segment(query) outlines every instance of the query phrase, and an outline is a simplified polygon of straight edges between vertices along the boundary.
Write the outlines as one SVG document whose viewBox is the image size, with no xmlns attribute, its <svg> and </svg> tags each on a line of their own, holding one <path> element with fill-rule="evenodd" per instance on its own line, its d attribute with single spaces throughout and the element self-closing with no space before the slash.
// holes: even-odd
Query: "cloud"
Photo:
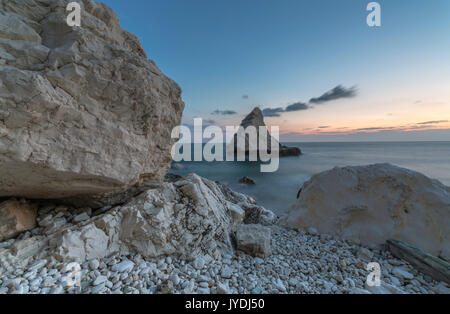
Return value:
<svg viewBox="0 0 450 314">
<path fill-rule="evenodd" d="M 320 104 L 331 101 L 343 98 L 352 98 L 356 96 L 357 94 L 357 90 L 355 86 L 350 88 L 346 88 L 341 85 L 336 86 L 336 87 L 317 98 L 311 98 L 310 103 L 316 104 Z"/>
<path fill-rule="evenodd" d="M 416 124 L 420 125 L 424 125 L 435 124 L 446 123 L 450 121 L 448 120 L 439 120 L 435 121 L 429 121 L 418 123 Z"/>
<path fill-rule="evenodd" d="M 361 128 L 355 130 L 357 131 L 376 131 L 391 130 L 395 128 L 393 127 L 370 127 L 366 128 Z"/>
<path fill-rule="evenodd" d="M 212 125 L 216 124 L 216 121 L 211 119 L 207 119 L 203 120 L 203 123 L 207 125 Z"/>
<path fill-rule="evenodd" d="M 267 108 L 262 110 L 263 116 L 268 117 L 280 117 L 280 113 L 281 113 L 285 111 L 284 109 L 280 107 L 281 108 Z"/>
<path fill-rule="evenodd" d="M 216 110 L 210 114 L 215 115 L 233 115 L 237 114 L 237 112 L 232 110 Z"/>
<path fill-rule="evenodd" d="M 297 102 L 297 103 L 292 104 L 286 107 L 285 111 L 288 112 L 292 112 L 297 111 L 310 109 L 310 107 L 306 104 L 301 102 Z"/>
<path fill-rule="evenodd" d="M 320 126 L 317 128 L 322 129 L 326 129 L 330 127 L 328 126 Z"/>
</svg>

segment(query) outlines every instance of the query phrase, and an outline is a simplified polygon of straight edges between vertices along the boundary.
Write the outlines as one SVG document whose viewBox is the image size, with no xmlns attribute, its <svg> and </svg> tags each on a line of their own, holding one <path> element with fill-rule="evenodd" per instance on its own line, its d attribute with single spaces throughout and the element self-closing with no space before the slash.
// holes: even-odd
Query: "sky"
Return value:
<svg viewBox="0 0 450 314">
<path fill-rule="evenodd" d="M 395 141 L 450 140 L 450 0 L 401 0 L 377 1 L 381 6 L 381 27 L 369 27 L 366 21 L 368 0 L 144 0 L 102 0 L 116 11 L 123 28 L 137 35 L 150 59 L 154 60 L 161 70 L 181 86 L 186 107 L 183 117 L 183 124 L 191 125 L 194 117 L 202 117 L 207 125 L 237 125 L 256 105 L 263 110 L 268 126 L 280 126 L 281 141 Z"/>
</svg>

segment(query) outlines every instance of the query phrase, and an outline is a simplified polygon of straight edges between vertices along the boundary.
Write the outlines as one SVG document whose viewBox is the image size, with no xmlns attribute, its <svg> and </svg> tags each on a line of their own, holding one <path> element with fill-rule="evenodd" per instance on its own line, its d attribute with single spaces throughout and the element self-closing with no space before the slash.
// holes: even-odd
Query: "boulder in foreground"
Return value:
<svg viewBox="0 0 450 314">
<path fill-rule="evenodd" d="M 377 164 L 377 165 L 337 168 L 316 175 L 303 185 L 295 204 L 281 220 L 284 225 L 296 228 L 306 228 L 314 227 L 321 233 L 336 235 L 365 245 L 374 247 L 384 245 L 387 239 L 395 239 L 404 241 L 431 254 L 448 259 L 450 255 L 450 188 L 417 172 L 387 164 Z"/>
<path fill-rule="evenodd" d="M 50 199 L 75 198 L 86 201 L 116 194 L 146 181 L 162 179 L 170 166 L 171 131 L 180 121 L 184 106 L 179 86 L 163 74 L 152 61 L 148 60 L 137 37 L 123 30 L 114 11 L 106 5 L 89 0 L 78 1 L 82 6 L 81 27 L 69 27 L 66 22 L 68 0 L 24 1 L 1 1 L 0 29 L 0 197 L 12 196 L 33 199 Z"/>
<path fill-rule="evenodd" d="M 271 255 L 271 229 L 267 227 L 260 225 L 252 224 L 247 225 L 238 225 L 236 233 L 237 249 L 255 257 L 265 258 Z"/>
</svg>

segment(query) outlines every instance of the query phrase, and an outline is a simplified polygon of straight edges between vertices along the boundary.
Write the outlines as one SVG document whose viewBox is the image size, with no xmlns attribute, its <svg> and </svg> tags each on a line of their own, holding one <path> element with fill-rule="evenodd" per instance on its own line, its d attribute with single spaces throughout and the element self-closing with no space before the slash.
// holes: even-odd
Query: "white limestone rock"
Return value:
<svg viewBox="0 0 450 314">
<path fill-rule="evenodd" d="M 199 256 L 210 256 L 214 258 L 233 253 L 231 237 L 235 227 L 234 212 L 238 211 L 239 205 L 235 204 L 232 199 L 223 194 L 220 185 L 196 175 L 191 174 L 173 183 L 161 183 L 131 200 L 127 204 L 112 209 L 107 213 L 93 218 L 85 223 L 64 228 L 52 235 L 50 242 L 55 257 L 62 261 L 75 261 L 82 262 L 105 257 L 118 253 L 124 254 L 128 252 L 138 253 L 145 258 L 155 258 L 163 256 L 179 256 L 192 260 Z"/>
<path fill-rule="evenodd" d="M 81 27 L 69 27 L 66 22 L 68 0 L 0 0 L 0 121 L 0 197 L 13 196 L 43 199 L 73 198 L 80 202 L 88 202 L 112 196 L 148 181 L 162 179 L 170 166 L 171 131 L 174 126 L 179 125 L 184 105 L 178 85 L 164 75 L 152 61 L 148 60 L 136 36 L 122 30 L 116 15 L 108 6 L 89 0 L 78 1 L 82 6 Z"/>
<path fill-rule="evenodd" d="M 449 259 L 450 253 L 450 188 L 417 172 L 386 164 L 378 164 L 367 166 L 336 168 L 316 175 L 303 185 L 296 203 L 281 220 L 281 224 L 294 228 L 316 228 L 319 232 L 338 236 L 371 247 L 377 247 L 383 245 L 387 239 L 393 238 L 404 241 L 431 254 Z"/>
<path fill-rule="evenodd" d="M 265 258 L 271 255 L 271 229 L 267 227 L 260 225 L 238 225 L 236 235 L 237 249 L 238 249 L 248 254 L 256 257 Z"/>
</svg>

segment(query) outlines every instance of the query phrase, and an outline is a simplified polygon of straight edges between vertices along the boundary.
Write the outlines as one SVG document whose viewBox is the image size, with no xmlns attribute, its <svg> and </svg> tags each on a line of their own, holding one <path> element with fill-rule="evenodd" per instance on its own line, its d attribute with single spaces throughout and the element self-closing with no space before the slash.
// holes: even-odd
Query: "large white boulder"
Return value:
<svg viewBox="0 0 450 314">
<path fill-rule="evenodd" d="M 450 188 L 417 172 L 387 164 L 379 164 L 367 166 L 336 168 L 316 175 L 303 185 L 295 204 L 281 220 L 282 224 L 295 228 L 315 228 L 321 233 L 331 234 L 370 246 L 379 246 L 384 244 L 386 240 L 391 238 L 404 241 L 431 254 L 440 256 L 448 259 L 450 255 Z"/>
<path fill-rule="evenodd" d="M 125 205 L 117 207 L 106 213 L 81 224 L 63 229 L 51 236 L 51 244 L 54 248 L 55 257 L 64 261 L 83 261 L 107 256 L 119 252 L 123 254 L 127 252 L 134 252 L 150 258 L 170 255 L 181 256 L 192 259 L 198 256 L 208 255 L 212 257 L 218 257 L 224 254 L 231 254 L 233 250 L 231 236 L 236 226 L 235 211 L 245 212 L 231 197 L 222 192 L 222 187 L 218 184 L 193 174 L 191 174 L 173 183 L 161 183 L 131 200 Z M 243 194 L 238 198 L 247 199 Z"/>
<path fill-rule="evenodd" d="M 66 22 L 68 0 L 0 0 L 0 121 L 0 197 L 17 196 L 42 199 L 77 198 L 87 200 L 99 197 L 114 195 L 142 182 L 162 179 L 170 166 L 171 131 L 174 126 L 179 125 L 184 106 L 179 86 L 163 74 L 152 61 L 148 60 L 136 36 L 122 30 L 116 15 L 108 6 L 89 0 L 77 1 L 82 5 L 81 27 L 69 27 Z"/>
</svg>

